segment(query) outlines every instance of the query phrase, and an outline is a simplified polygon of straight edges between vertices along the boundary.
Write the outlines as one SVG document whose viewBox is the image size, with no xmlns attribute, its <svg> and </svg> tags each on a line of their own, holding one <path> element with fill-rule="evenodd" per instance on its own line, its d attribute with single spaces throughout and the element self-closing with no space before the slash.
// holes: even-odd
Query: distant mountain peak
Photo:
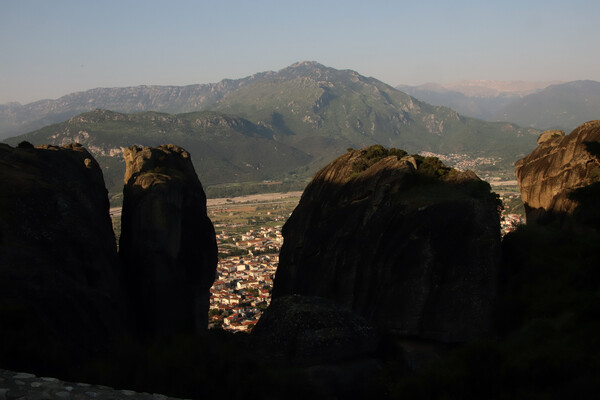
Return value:
<svg viewBox="0 0 600 400">
<path fill-rule="evenodd" d="M 438 83 L 432 82 L 428 82 L 418 86 L 402 85 L 397 85 L 396 89 L 410 93 L 413 89 L 424 90 L 442 93 L 450 91 L 442 85 Z"/>
<path fill-rule="evenodd" d="M 453 91 L 474 98 L 487 98 L 499 96 L 521 97 L 538 92 L 552 85 L 564 83 L 559 81 L 521 81 L 517 80 L 513 81 L 481 80 L 464 80 L 462 81 L 446 84 L 442 84 L 430 82 L 416 86 L 406 85 L 400 85 L 396 87 L 401 90 L 405 90 L 409 93 L 422 90 L 441 92 Z"/>
<path fill-rule="evenodd" d="M 328 71 L 334 71 L 334 69 L 326 66 L 315 61 L 301 61 L 293 64 L 278 71 L 278 75 L 297 74 L 309 73 L 316 74 L 321 74 Z"/>
<path fill-rule="evenodd" d="M 507 81 L 485 80 L 466 80 L 445 85 L 447 89 L 457 91 L 469 96 L 478 97 L 482 97 L 503 94 L 508 94 L 516 96 L 524 96 L 541 90 L 553 84 L 562 83 L 558 81 L 537 81 L 533 82 L 527 81 Z"/>
<path fill-rule="evenodd" d="M 315 61 L 299 61 L 301 62 L 297 62 L 289 66 L 288 68 L 295 68 L 305 66 L 319 67 L 323 67 L 325 66 Z"/>
</svg>

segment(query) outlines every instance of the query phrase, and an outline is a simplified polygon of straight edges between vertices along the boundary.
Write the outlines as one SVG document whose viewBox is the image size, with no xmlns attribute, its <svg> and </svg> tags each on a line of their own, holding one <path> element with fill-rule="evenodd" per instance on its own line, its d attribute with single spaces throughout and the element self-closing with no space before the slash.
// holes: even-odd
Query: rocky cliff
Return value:
<svg viewBox="0 0 600 400">
<path fill-rule="evenodd" d="M 215 232 L 206 210 L 206 197 L 193 167 L 189 153 L 174 145 L 163 145 L 156 148 L 132 146 L 123 151 L 126 164 L 120 255 L 126 271 L 128 285 L 138 317 L 137 324 L 144 334 L 151 336 L 167 336 L 175 333 L 206 329 L 209 300 L 209 290 L 215 278 L 217 251 Z"/>
<path fill-rule="evenodd" d="M 547 131 L 541 134 L 538 140 L 538 147 L 526 157 L 516 162 L 516 172 L 527 216 L 528 223 L 541 223 L 573 213 L 578 204 L 568 196 L 573 190 L 590 184 L 600 165 L 600 161 L 589 153 L 587 147 L 589 142 L 600 142 L 600 120 L 595 120 L 581 125 L 570 134 L 565 136 L 563 131 Z"/>
<path fill-rule="evenodd" d="M 373 355 L 376 351 L 379 339 L 374 328 L 368 325 L 364 319 L 348 310 L 340 308 L 327 299 L 315 297 L 292 295 L 277 298 L 263 315 L 252 332 L 253 338 L 256 344 L 267 349 L 266 354 L 297 364 L 304 364 L 311 365 L 329 363 L 338 363 Z"/>
<path fill-rule="evenodd" d="M 115 239 L 109 214 L 109 204 L 101 170 L 91 155 L 80 145 L 34 147 L 25 143 L 16 149 L 0 143 L 0 285 L 0 358 L 5 366 L 11 365 L 16 368 L 53 366 L 54 372 L 75 359 L 90 357 L 105 350 L 111 340 L 120 334 L 125 326 L 123 312 L 125 307 Z"/>
<path fill-rule="evenodd" d="M 434 158 L 408 157 L 401 151 L 387 151 L 379 145 L 365 150 L 352 151 L 340 157 L 320 171 L 306 189 L 298 206 L 283 228 L 284 241 L 273 289 L 273 299 L 292 294 L 326 297 L 360 314 L 373 324 L 404 335 L 450 342 L 464 341 L 489 330 L 491 307 L 495 295 L 500 249 L 498 204 L 488 185 L 471 172 L 461 172 L 447 168 Z"/>
</svg>

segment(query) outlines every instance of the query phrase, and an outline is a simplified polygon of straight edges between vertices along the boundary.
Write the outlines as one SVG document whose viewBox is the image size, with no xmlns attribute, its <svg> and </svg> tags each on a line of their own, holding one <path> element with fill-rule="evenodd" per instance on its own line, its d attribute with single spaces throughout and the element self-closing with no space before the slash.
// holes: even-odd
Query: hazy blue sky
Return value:
<svg viewBox="0 0 600 400">
<path fill-rule="evenodd" d="M 15 100 L 24 103 L 45 98 L 57 98 L 68 93 L 99 87 L 134 86 L 144 84 L 177 85 L 217 82 L 225 78 L 241 78 L 257 72 L 281 69 L 297 61 L 312 60 L 338 69 L 351 69 L 393 85 L 432 82 L 449 83 L 466 79 L 514 80 L 600 80 L 600 53 L 597 48 L 600 37 L 600 0 L 441 1 L 413 0 L 409 1 L 245 0 L 186 1 L 130 0 L 0 0 L 0 104 Z"/>
</svg>

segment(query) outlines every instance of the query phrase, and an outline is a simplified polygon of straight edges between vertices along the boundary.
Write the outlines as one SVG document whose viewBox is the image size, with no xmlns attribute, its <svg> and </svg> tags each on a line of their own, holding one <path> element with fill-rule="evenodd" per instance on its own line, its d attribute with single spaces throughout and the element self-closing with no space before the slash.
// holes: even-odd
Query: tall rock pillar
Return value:
<svg viewBox="0 0 600 400">
<path fill-rule="evenodd" d="M 17 149 L 0 143 L 0 361 L 2 367 L 33 371 L 46 374 L 63 373 L 77 363 L 94 358 L 105 353 L 111 345 L 126 329 L 126 305 L 114 234 L 109 213 L 109 202 L 101 169 L 90 153 L 78 143 L 60 147 L 49 145 L 35 147 L 24 142 Z"/>
<path fill-rule="evenodd" d="M 143 334 L 150 337 L 163 337 L 178 333 L 203 330 L 207 328 L 209 300 L 209 290 L 215 278 L 217 259 L 217 248 L 214 228 L 207 214 L 205 194 L 193 167 L 189 153 L 174 145 L 163 145 L 156 148 L 132 146 L 123 151 L 126 164 L 120 254 L 124 266 L 136 316 L 136 322 Z"/>
</svg>

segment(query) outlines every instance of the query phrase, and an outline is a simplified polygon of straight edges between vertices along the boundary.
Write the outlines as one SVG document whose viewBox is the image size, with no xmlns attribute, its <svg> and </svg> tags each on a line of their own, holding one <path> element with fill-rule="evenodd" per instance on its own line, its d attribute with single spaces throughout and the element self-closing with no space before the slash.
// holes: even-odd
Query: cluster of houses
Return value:
<svg viewBox="0 0 600 400">
<path fill-rule="evenodd" d="M 419 154 L 425 157 L 436 157 L 442 161 L 446 165 L 462 171 L 469 170 L 476 170 L 483 165 L 496 165 L 499 160 L 498 158 L 490 157 L 482 157 L 472 158 L 465 154 L 440 154 L 429 152 L 420 152 Z"/>
<path fill-rule="evenodd" d="M 516 214 L 505 214 L 503 213 L 500 221 L 501 225 L 501 231 L 502 237 L 508 233 L 513 231 L 520 225 L 525 224 L 525 219 L 522 215 Z"/>
<path fill-rule="evenodd" d="M 216 235 L 219 246 L 219 253 L 225 256 L 232 253 L 235 250 L 243 250 L 244 254 L 247 251 L 249 255 L 269 253 L 278 253 L 283 242 L 283 238 L 281 234 L 281 226 L 273 227 L 261 227 L 257 230 L 251 229 L 246 233 L 236 236 L 230 234 L 224 230 Z"/>
<path fill-rule="evenodd" d="M 230 256 L 220 260 L 217 267 L 217 277 L 211 289 L 209 316 L 209 325 L 231 331 L 250 331 L 254 327 L 263 311 L 269 305 L 271 289 L 278 263 L 278 253 L 283 241 L 280 231 L 280 227 L 272 228 L 263 227 L 256 231 L 251 230 L 233 240 L 235 249 L 242 249 L 247 254 L 240 256 Z M 225 241 L 233 241 L 230 236 L 224 231 L 217 235 L 221 255 L 229 254 L 232 250 L 220 244 Z"/>
<path fill-rule="evenodd" d="M 501 225 L 501 235 L 503 236 L 510 232 L 514 231 L 518 226 L 526 223 L 526 219 L 523 215 L 515 213 L 510 213 L 510 206 L 508 206 L 508 203 L 520 198 L 520 194 L 512 194 L 505 197 L 500 195 L 500 199 L 505 205 L 504 210 L 503 208 L 500 221 Z"/>
</svg>

